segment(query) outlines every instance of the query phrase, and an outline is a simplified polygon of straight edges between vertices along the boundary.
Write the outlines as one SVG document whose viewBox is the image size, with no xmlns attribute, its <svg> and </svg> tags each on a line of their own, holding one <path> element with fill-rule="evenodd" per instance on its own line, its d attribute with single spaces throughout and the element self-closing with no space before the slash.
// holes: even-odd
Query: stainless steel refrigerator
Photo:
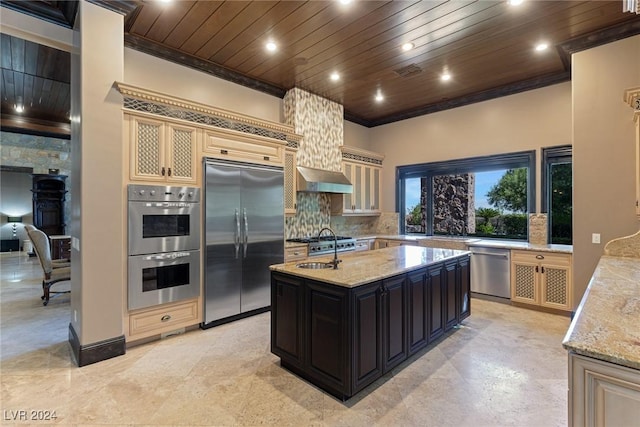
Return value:
<svg viewBox="0 0 640 427">
<path fill-rule="evenodd" d="M 204 163 L 205 177 L 205 231 L 206 235 L 205 264 L 204 317 L 203 327 L 213 326 L 227 320 L 265 310 L 270 306 L 270 276 L 269 265 L 284 262 L 284 176 L 282 168 L 206 159 Z"/>
</svg>

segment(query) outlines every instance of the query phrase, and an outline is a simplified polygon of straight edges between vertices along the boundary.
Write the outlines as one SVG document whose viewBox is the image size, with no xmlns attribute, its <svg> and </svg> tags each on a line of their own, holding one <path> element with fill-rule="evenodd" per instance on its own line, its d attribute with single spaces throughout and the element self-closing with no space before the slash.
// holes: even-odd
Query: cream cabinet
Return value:
<svg viewBox="0 0 640 427">
<path fill-rule="evenodd" d="M 608 362 L 585 356 L 569 353 L 569 426 L 600 426 L 604 427 L 637 426 L 640 419 L 640 371 Z"/>
<path fill-rule="evenodd" d="M 298 261 L 306 259 L 308 256 L 308 247 L 307 243 L 302 245 L 298 245 L 285 247 L 285 255 L 284 257 L 286 262 Z"/>
<path fill-rule="evenodd" d="M 215 130 L 205 130 L 204 135 L 203 152 L 208 157 L 254 163 L 267 165 L 282 166 L 284 161 L 284 151 L 286 142 L 270 138 L 257 135 L 247 135 L 237 131 L 217 129 Z"/>
<path fill-rule="evenodd" d="M 624 99 L 633 109 L 634 113 L 633 118 L 635 125 L 635 143 L 636 151 L 635 149 L 636 159 L 636 180 L 635 184 L 636 192 L 636 200 L 635 204 L 637 217 L 640 221 L 640 87 L 625 90 Z"/>
<path fill-rule="evenodd" d="M 385 157 L 380 154 L 354 148 L 342 146 L 343 162 L 343 172 L 351 182 L 353 186 L 353 193 L 349 194 L 336 194 L 332 195 L 331 203 L 332 215 L 367 215 L 371 216 L 380 215 L 381 211 L 381 183 L 382 159 Z"/>
<path fill-rule="evenodd" d="M 388 248 L 386 247 L 408 246 L 418 246 L 418 242 L 414 240 L 388 239 L 376 239 L 374 245 L 375 249 Z"/>
<path fill-rule="evenodd" d="M 295 215 L 297 210 L 297 177 L 296 160 L 297 150 L 288 148 L 284 152 L 284 207 L 286 215 Z"/>
<path fill-rule="evenodd" d="M 199 299 L 194 299 L 186 301 L 158 306 L 151 309 L 144 309 L 129 313 L 128 320 L 128 325 L 129 329 L 127 337 L 128 341 L 134 341 L 139 339 L 174 331 L 183 328 L 196 325 L 202 321 L 200 309 L 201 303 Z"/>
<path fill-rule="evenodd" d="M 571 297 L 572 293 L 571 254 L 544 252 L 511 250 L 511 300 L 515 302 L 567 311 L 572 309 Z"/>
<path fill-rule="evenodd" d="M 129 120 L 129 144 L 130 180 L 135 181 L 162 182 L 184 184 L 197 184 L 197 163 L 196 159 L 198 130 L 193 127 L 141 116 L 127 115 L 124 120 Z"/>
<path fill-rule="evenodd" d="M 374 248 L 375 240 L 376 239 L 357 239 L 355 245 L 355 251 L 366 251 L 370 250 Z"/>
</svg>

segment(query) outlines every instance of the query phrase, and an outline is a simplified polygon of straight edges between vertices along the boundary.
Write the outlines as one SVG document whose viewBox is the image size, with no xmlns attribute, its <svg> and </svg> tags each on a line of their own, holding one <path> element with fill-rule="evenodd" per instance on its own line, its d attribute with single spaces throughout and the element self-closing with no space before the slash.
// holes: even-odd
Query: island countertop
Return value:
<svg viewBox="0 0 640 427">
<path fill-rule="evenodd" d="M 415 270 L 429 265 L 469 254 L 469 251 L 411 246 L 399 246 L 370 251 L 343 253 L 339 253 L 340 264 L 338 269 L 307 269 L 295 267 L 298 262 L 271 265 L 270 270 L 350 288 Z M 333 255 L 312 257 L 312 262 L 328 262 L 333 259 Z"/>
<path fill-rule="evenodd" d="M 608 256 L 602 256 L 562 344 L 566 349 L 582 355 L 640 370 L 640 329 L 638 325 L 640 313 L 640 261 L 636 258 L 627 258 Z"/>
</svg>

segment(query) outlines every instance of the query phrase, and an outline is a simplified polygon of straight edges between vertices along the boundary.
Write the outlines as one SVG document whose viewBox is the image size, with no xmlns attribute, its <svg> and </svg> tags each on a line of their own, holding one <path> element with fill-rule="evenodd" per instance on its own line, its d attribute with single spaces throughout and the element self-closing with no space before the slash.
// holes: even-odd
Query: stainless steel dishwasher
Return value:
<svg viewBox="0 0 640 427">
<path fill-rule="evenodd" d="M 471 274 L 471 292 L 505 298 L 510 298 L 510 250 L 501 248 L 493 248 L 477 246 L 471 246 L 469 249 L 472 255 Z"/>
</svg>

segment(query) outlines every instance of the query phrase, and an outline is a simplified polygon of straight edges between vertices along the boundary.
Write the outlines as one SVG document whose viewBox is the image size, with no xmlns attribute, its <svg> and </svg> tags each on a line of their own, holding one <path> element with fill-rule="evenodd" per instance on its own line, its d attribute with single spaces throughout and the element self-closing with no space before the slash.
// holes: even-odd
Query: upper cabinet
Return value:
<svg viewBox="0 0 640 427">
<path fill-rule="evenodd" d="M 296 169 L 296 152 L 302 139 L 301 135 L 295 134 L 293 126 L 257 118 L 119 82 L 115 82 L 116 87 L 123 96 L 124 126 L 123 130 L 128 156 L 125 162 L 128 173 L 127 181 L 200 186 L 202 179 L 203 158 L 224 159 L 255 164 L 268 165 L 281 168 L 285 171 L 285 213 L 295 213 L 296 187 L 295 175 Z"/>
<path fill-rule="evenodd" d="M 353 194 L 333 194 L 331 201 L 332 215 L 381 215 L 381 176 L 383 155 L 376 153 L 351 147 L 342 146 L 343 172 L 350 180 L 353 186 Z"/>
<path fill-rule="evenodd" d="M 624 96 L 624 100 L 633 108 L 634 112 L 633 119 L 635 123 L 636 151 L 636 215 L 640 221 L 640 87 L 635 87 L 625 91 Z"/>
<path fill-rule="evenodd" d="M 196 172 L 197 156 L 197 138 L 198 132 L 196 128 L 153 118 L 127 114 L 124 119 L 129 121 L 130 179 L 135 181 L 161 182 L 187 184 L 197 184 Z"/>
</svg>

